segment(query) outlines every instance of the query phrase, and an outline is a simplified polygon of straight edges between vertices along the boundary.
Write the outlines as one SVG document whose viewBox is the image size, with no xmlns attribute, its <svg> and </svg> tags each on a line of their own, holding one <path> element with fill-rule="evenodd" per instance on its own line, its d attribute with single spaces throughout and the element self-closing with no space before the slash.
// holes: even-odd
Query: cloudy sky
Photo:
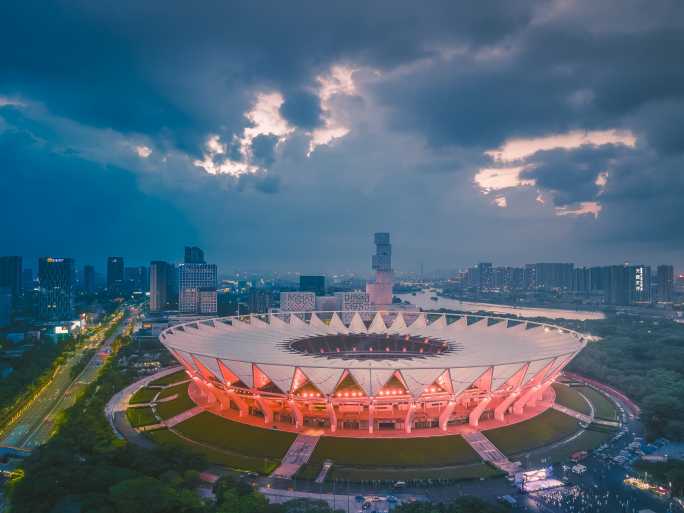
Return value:
<svg viewBox="0 0 684 513">
<path fill-rule="evenodd" d="M 369 270 L 373 231 L 391 231 L 398 270 L 454 268 L 485 259 L 504 264 L 559 260 L 590 264 L 627 261 L 684 266 L 684 8 L 680 0 L 508 1 L 255 2 L 93 1 L 11 2 L 3 5 L 0 35 L 0 253 L 23 254 L 29 262 L 39 255 L 75 256 L 79 262 L 103 265 L 105 256 L 119 253 L 133 263 L 180 258 L 183 244 L 198 244 L 223 269 L 267 269 L 320 272 Z"/>
</svg>

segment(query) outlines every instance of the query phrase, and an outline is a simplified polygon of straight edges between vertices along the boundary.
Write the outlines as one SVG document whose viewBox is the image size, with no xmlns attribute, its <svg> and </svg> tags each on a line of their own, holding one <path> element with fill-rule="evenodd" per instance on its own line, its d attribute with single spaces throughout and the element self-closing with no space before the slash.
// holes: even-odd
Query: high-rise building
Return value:
<svg viewBox="0 0 684 513">
<path fill-rule="evenodd" d="M 280 310 L 283 312 L 304 312 L 316 310 L 316 294 L 313 292 L 280 292 Z"/>
<path fill-rule="evenodd" d="M 7 287 L 0 287 L 0 328 L 8 326 L 10 324 L 11 318 L 13 298 L 11 289 Z"/>
<path fill-rule="evenodd" d="M 367 284 L 366 291 L 372 305 L 389 305 L 392 303 L 393 273 L 391 262 L 391 253 L 390 234 L 385 232 L 380 232 L 374 234 L 374 241 L 376 248 L 376 254 L 372 256 L 372 268 L 375 272 L 375 281 Z"/>
<path fill-rule="evenodd" d="M 96 289 L 96 283 L 95 270 L 94 266 L 90 265 L 85 265 L 83 268 L 83 276 L 82 289 L 85 294 L 91 295 L 95 293 Z"/>
<path fill-rule="evenodd" d="M 494 279 L 493 268 L 492 263 L 486 262 L 482 262 L 478 264 L 479 288 L 481 290 L 489 290 L 494 288 Z"/>
<path fill-rule="evenodd" d="M 174 298 L 173 288 L 175 269 L 172 264 L 162 261 L 151 261 L 149 271 L 149 286 L 150 290 L 149 309 L 152 312 L 159 312 L 171 309 L 173 304 L 175 303 Z"/>
<path fill-rule="evenodd" d="M 181 313 L 191 313 L 214 314 L 217 312 L 216 308 L 217 302 L 216 294 L 217 286 L 217 266 L 214 264 L 200 263 L 185 263 L 180 265 L 179 270 L 179 309 Z M 194 248 L 200 251 L 199 248 Z"/>
<path fill-rule="evenodd" d="M 198 247 L 192 246 L 193 247 L 186 246 L 184 253 L 184 263 L 200 264 L 205 263 L 204 254 L 203 250 Z"/>
<path fill-rule="evenodd" d="M 125 283 L 125 291 L 130 292 L 136 291 L 139 292 L 147 292 L 149 284 L 148 272 L 148 268 L 144 266 L 139 266 L 137 267 L 126 267 L 124 271 Z"/>
<path fill-rule="evenodd" d="M 628 266 L 628 274 L 629 304 L 647 304 L 651 302 L 651 270 L 650 266 L 640 265 Z"/>
<path fill-rule="evenodd" d="M 531 288 L 545 290 L 571 290 L 573 281 L 573 272 L 574 264 L 570 263 L 534 263 L 533 282 Z"/>
<path fill-rule="evenodd" d="M 267 313 L 271 305 L 271 292 L 269 289 L 259 288 L 251 288 L 248 293 L 248 307 L 251 313 Z"/>
<path fill-rule="evenodd" d="M 674 270 L 672 265 L 658 265 L 656 274 L 657 286 L 657 300 L 663 302 L 672 302 L 672 297 L 674 281 Z"/>
<path fill-rule="evenodd" d="M 10 290 L 14 304 L 17 304 L 22 293 L 22 256 L 0 256 L 0 286 Z"/>
<path fill-rule="evenodd" d="M 630 301 L 629 280 L 629 268 L 625 265 L 613 265 L 605 268 L 605 277 L 604 286 L 605 302 L 608 304 L 621 306 L 628 305 Z"/>
<path fill-rule="evenodd" d="M 112 296 L 124 294 L 124 261 L 123 257 L 118 257 L 108 257 L 107 262 L 107 293 Z"/>
<path fill-rule="evenodd" d="M 299 280 L 300 284 L 299 289 L 303 292 L 312 292 L 318 296 L 324 296 L 326 292 L 326 281 L 325 276 L 302 275 Z"/>
<path fill-rule="evenodd" d="M 34 289 L 34 283 L 33 270 L 30 268 L 24 268 L 22 271 L 22 293 L 26 293 Z"/>
<path fill-rule="evenodd" d="M 41 257 L 38 262 L 39 292 L 39 298 L 38 313 L 40 318 L 46 320 L 64 320 L 71 319 L 74 314 L 74 295 L 75 275 L 74 260 L 70 258 Z"/>
</svg>

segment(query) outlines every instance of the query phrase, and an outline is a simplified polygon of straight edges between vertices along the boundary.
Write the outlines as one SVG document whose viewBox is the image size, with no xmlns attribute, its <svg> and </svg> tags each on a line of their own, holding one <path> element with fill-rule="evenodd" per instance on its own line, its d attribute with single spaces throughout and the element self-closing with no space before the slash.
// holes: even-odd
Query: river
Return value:
<svg viewBox="0 0 684 513">
<path fill-rule="evenodd" d="M 606 318 L 603 312 L 532 307 L 521 307 L 495 304 L 464 301 L 442 297 L 433 292 L 422 291 L 415 294 L 396 294 L 399 298 L 412 304 L 424 310 L 438 310 L 442 308 L 470 312 L 486 311 L 496 314 L 514 315 L 531 318 L 540 317 L 553 319 L 582 320 L 598 320 Z M 430 299 L 437 296 L 437 300 Z"/>
</svg>

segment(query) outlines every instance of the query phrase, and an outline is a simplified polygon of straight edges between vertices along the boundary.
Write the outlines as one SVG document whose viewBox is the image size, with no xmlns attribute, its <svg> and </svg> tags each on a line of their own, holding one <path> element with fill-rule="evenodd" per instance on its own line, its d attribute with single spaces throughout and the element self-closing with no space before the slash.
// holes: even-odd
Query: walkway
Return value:
<svg viewBox="0 0 684 513">
<path fill-rule="evenodd" d="M 320 484 L 324 482 L 327 475 L 331 468 L 333 464 L 333 461 L 329 459 L 326 459 L 316 479 L 315 480 L 316 483 Z"/>
<path fill-rule="evenodd" d="M 307 463 L 313 452 L 318 442 L 320 437 L 300 434 L 291 445 L 278 468 L 273 472 L 272 476 L 280 478 L 289 479 L 299 470 L 301 466 Z"/>
<path fill-rule="evenodd" d="M 130 425 L 126 413 L 130 399 L 135 392 L 146 385 L 150 382 L 182 370 L 182 366 L 174 366 L 143 378 L 133 383 L 113 396 L 105 406 L 105 414 L 116 436 L 121 439 L 125 439 L 134 444 L 143 447 L 151 448 L 156 445 L 137 431 Z"/>
<path fill-rule="evenodd" d="M 520 463 L 513 463 L 487 438 L 479 431 L 475 431 L 463 435 L 464 440 L 485 460 L 510 475 L 514 475 L 520 466 Z"/>
<path fill-rule="evenodd" d="M 559 404 L 555 403 L 552 407 L 554 409 L 569 416 L 573 417 L 582 422 L 586 424 L 590 424 L 594 421 L 593 416 L 581 413 L 577 411 Z"/>
<path fill-rule="evenodd" d="M 169 428 L 171 428 L 195 416 L 204 411 L 204 407 L 200 406 L 196 406 L 179 414 L 173 417 L 167 419 L 162 422 Z"/>
</svg>

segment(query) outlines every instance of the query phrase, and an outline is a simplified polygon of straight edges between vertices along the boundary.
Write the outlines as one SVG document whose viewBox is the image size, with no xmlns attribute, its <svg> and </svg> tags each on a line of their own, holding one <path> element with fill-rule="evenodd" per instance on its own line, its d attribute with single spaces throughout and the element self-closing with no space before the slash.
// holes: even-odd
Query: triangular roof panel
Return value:
<svg viewBox="0 0 684 513">
<path fill-rule="evenodd" d="M 357 368 L 355 369 L 348 369 L 351 376 L 357 384 L 364 392 L 367 395 L 372 395 L 371 374 L 370 368 Z"/>
<path fill-rule="evenodd" d="M 324 394 L 331 395 L 334 391 L 343 373 L 344 369 L 338 368 L 312 367 L 300 367 L 301 372 L 307 377 L 310 382 Z"/>
<path fill-rule="evenodd" d="M 352 319 L 349 325 L 349 333 L 367 333 L 366 327 L 359 313 L 360 312 L 355 312 L 352 317 Z"/>
<path fill-rule="evenodd" d="M 492 380 L 492 390 L 495 391 L 502 387 L 519 372 L 523 370 L 527 365 L 527 363 L 514 363 L 512 364 L 496 365 L 494 368 Z"/>
<path fill-rule="evenodd" d="M 247 362 L 236 361 L 230 360 L 222 360 L 223 364 L 245 384 L 249 388 L 253 388 L 253 381 L 252 364 Z"/>
<path fill-rule="evenodd" d="M 416 398 L 425 392 L 425 389 L 434 383 L 437 378 L 444 372 L 444 369 L 436 368 L 430 369 L 403 369 L 400 371 L 411 395 Z"/>
<path fill-rule="evenodd" d="M 335 332 L 345 334 L 349 331 L 340 318 L 337 312 L 334 312 L 330 321 L 329 327 Z"/>
<path fill-rule="evenodd" d="M 543 371 L 545 375 L 548 366 L 552 365 L 554 358 L 548 358 L 550 359 L 538 360 L 530 362 L 529 366 L 526 373 L 523 381 L 523 385 L 524 385 L 531 381 L 539 374 Z"/>
<path fill-rule="evenodd" d="M 372 369 L 370 375 L 371 391 L 371 395 L 377 395 L 380 391 L 387 383 L 391 379 L 394 374 L 395 370 L 383 369 Z"/>
<path fill-rule="evenodd" d="M 454 368 L 450 368 L 450 374 L 453 392 L 456 397 L 468 388 L 482 375 L 489 370 L 489 367 L 483 366 L 485 367 L 476 367 Z"/>
<path fill-rule="evenodd" d="M 295 370 L 293 366 L 280 365 L 260 364 L 258 366 L 270 379 L 279 389 L 285 393 L 290 393 Z"/>
<path fill-rule="evenodd" d="M 393 322 L 390 329 L 388 330 L 391 332 L 401 331 L 407 327 L 403 314 L 399 312 Z"/>
<path fill-rule="evenodd" d="M 387 333 L 387 327 L 382 316 L 380 312 L 377 312 L 370 325 L 368 329 L 368 333 Z"/>
</svg>

